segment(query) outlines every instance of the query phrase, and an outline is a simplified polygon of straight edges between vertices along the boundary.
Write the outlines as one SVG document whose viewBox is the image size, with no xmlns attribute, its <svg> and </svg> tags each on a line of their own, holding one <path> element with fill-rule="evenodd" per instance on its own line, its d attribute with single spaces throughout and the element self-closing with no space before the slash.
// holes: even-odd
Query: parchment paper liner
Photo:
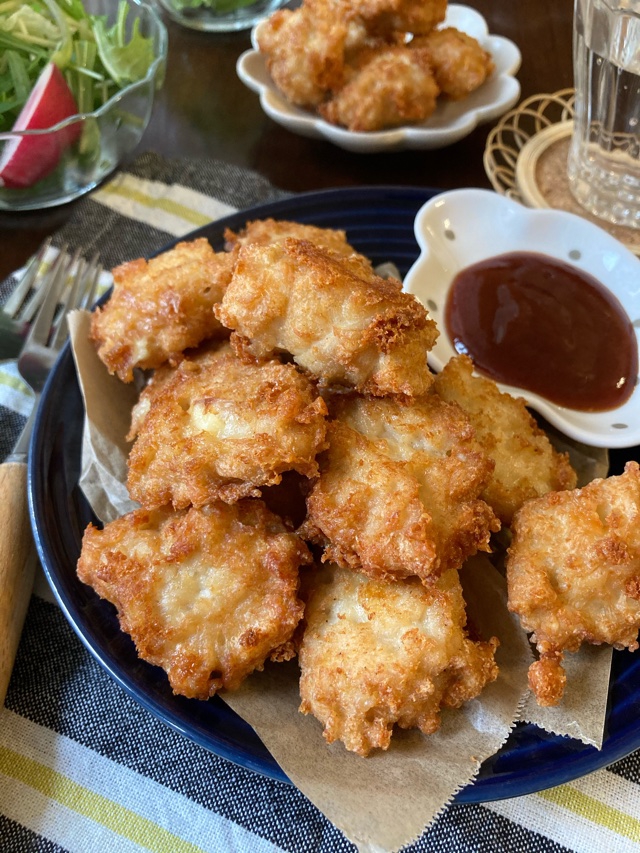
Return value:
<svg viewBox="0 0 640 853">
<path fill-rule="evenodd" d="M 221 697 L 252 726 L 293 783 L 362 851 L 396 851 L 418 837 L 456 793 L 474 778 L 482 762 L 499 750 L 519 716 L 527 694 L 526 675 L 532 652 L 516 618 L 507 611 L 504 579 L 484 555 L 470 559 L 461 572 L 470 620 L 482 637 L 499 636 L 501 644 L 496 656 L 500 667 L 500 678 L 459 711 L 443 711 L 441 730 L 428 738 L 415 731 L 396 731 L 389 750 L 364 759 L 346 751 L 339 743 L 328 746 L 323 740 L 319 722 L 298 712 L 299 700 L 296 663 L 271 665 L 247 679 L 239 691 Z M 88 340 L 90 314 L 78 310 L 69 317 L 71 340 L 86 409 L 80 486 L 98 517 L 105 523 L 135 507 L 126 494 L 124 483 L 129 447 L 124 439 L 136 391 L 108 374 Z M 566 720 L 582 738 L 584 721 Z"/>
</svg>

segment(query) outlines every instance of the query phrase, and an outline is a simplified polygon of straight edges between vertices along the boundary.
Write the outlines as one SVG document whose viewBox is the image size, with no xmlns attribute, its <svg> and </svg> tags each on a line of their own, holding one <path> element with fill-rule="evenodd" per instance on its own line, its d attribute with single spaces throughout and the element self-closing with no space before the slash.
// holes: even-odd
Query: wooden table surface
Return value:
<svg viewBox="0 0 640 853">
<path fill-rule="evenodd" d="M 474 186 L 490 187 L 482 163 L 485 141 L 491 125 L 482 125 L 464 139 L 451 146 L 432 151 L 407 151 L 379 154 L 357 154 L 341 150 L 327 142 L 299 137 L 276 124 L 261 111 L 258 96 L 244 86 L 235 73 L 236 58 L 250 46 L 249 32 L 217 35 L 190 31 L 166 19 L 169 35 L 169 52 L 165 84 L 156 101 L 152 119 L 136 153 L 152 149 L 166 156 L 208 156 L 258 171 L 278 188 L 293 192 L 353 185 L 408 185 L 443 188 Z M 491 33 L 505 36 L 519 45 L 523 63 L 518 73 L 523 99 L 533 94 L 554 92 L 572 85 L 571 42 L 572 0 L 468 0 L 467 4 L 484 15 Z M 45 236 L 63 225 L 75 206 L 71 204 L 40 213 L 0 213 L 0 278 L 22 264 Z"/>
</svg>

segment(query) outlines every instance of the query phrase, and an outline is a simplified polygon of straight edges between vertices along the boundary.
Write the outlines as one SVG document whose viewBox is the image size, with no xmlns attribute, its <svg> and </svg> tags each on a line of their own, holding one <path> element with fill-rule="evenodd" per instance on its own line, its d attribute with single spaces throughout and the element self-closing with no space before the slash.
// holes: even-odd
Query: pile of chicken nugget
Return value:
<svg viewBox="0 0 640 853">
<path fill-rule="evenodd" d="M 496 554 L 510 540 L 506 561 L 509 603 L 538 649 L 529 680 L 540 704 L 557 704 L 564 690 L 563 654 L 588 641 L 635 649 L 640 621 L 640 468 L 633 461 L 622 474 L 576 489 L 576 475 L 566 455 L 556 452 L 521 400 L 500 392 L 492 380 L 476 375 L 468 356 L 455 356 L 436 377 L 429 370 L 426 357 L 439 332 L 422 304 L 395 279 L 379 277 L 369 260 L 349 246 L 344 232 L 283 221 L 251 221 L 241 233 L 226 232 L 226 249 L 216 253 L 205 238 L 184 242 L 148 261 L 139 258 L 115 268 L 112 297 L 92 315 L 91 335 L 103 364 L 123 381 L 145 380 L 131 417 L 128 491 L 141 507 L 99 529 L 89 524 L 83 538 L 77 576 L 117 608 L 121 628 L 131 636 L 142 659 L 165 670 L 174 693 L 203 700 L 238 687 L 251 672 L 298 657 L 302 712 L 317 717 L 327 739 L 363 756 L 388 747 L 395 726 L 432 733 L 439 728 L 441 708 L 459 708 L 498 676 L 496 637 L 477 638 L 467 620 L 459 569 L 478 550 Z"/>
<path fill-rule="evenodd" d="M 371 131 L 424 122 L 432 115 L 440 97 L 456 100 L 464 98 L 484 83 L 494 70 L 492 58 L 475 39 L 453 27 L 440 27 L 446 16 L 447 0 L 305 0 L 296 10 L 281 9 L 259 27 L 257 37 L 260 52 L 265 56 L 268 71 L 277 87 L 291 104 L 315 111 L 330 123 L 343 126 L 352 131 Z"/>
</svg>

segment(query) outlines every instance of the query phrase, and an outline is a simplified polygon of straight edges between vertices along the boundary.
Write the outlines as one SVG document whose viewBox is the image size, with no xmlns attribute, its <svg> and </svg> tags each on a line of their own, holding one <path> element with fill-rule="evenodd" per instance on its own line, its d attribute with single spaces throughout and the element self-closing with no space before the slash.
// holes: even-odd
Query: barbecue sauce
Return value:
<svg viewBox="0 0 640 853">
<path fill-rule="evenodd" d="M 516 252 L 494 257 L 463 269 L 455 278 L 450 289 L 445 310 L 445 322 L 449 336 L 456 350 L 470 355 L 477 370 L 499 382 L 531 391 L 559 405 L 582 411 L 603 411 L 618 407 L 631 396 L 638 372 L 638 351 L 633 327 L 619 301 L 596 279 L 569 265 L 537 253 Z"/>
</svg>

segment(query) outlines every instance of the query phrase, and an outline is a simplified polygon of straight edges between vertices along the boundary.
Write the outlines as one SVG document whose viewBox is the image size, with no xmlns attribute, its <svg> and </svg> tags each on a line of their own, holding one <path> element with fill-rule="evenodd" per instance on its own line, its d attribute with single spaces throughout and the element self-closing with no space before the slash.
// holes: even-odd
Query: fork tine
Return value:
<svg viewBox="0 0 640 853">
<path fill-rule="evenodd" d="M 91 310 L 96 297 L 99 282 L 102 272 L 102 268 L 99 262 L 99 254 L 97 251 L 89 262 L 89 268 L 90 272 L 88 273 L 90 283 L 82 300 L 78 307 L 88 310 Z"/>
<path fill-rule="evenodd" d="M 32 295 L 24 306 L 20 312 L 20 318 L 23 322 L 28 323 L 32 321 L 36 316 L 46 296 L 51 281 L 55 280 L 55 277 L 61 267 L 66 265 L 68 260 L 68 256 L 66 252 L 67 247 L 65 243 L 59 253 L 50 266 L 42 275 L 42 277 Z"/>
<path fill-rule="evenodd" d="M 100 273 L 100 268 L 97 264 L 98 256 L 96 253 L 88 263 L 83 257 L 78 262 L 73 277 L 73 281 L 66 298 L 63 302 L 61 312 L 56 320 L 54 333 L 51 343 L 52 349 L 60 349 L 68 334 L 67 316 L 70 311 L 83 306 L 87 298 L 91 299 L 91 292 L 95 286 Z"/>
<path fill-rule="evenodd" d="M 50 237 L 43 242 L 38 251 L 32 258 L 26 268 L 25 273 L 9 298 L 5 303 L 2 310 L 9 316 L 13 318 L 17 315 L 29 291 L 33 285 L 42 263 L 45 258 L 51 243 Z"/>
<path fill-rule="evenodd" d="M 73 258 L 61 253 L 53 264 L 46 277 L 40 284 L 40 289 L 45 291 L 43 299 L 25 341 L 25 348 L 33 343 L 46 346 L 49 337 L 61 290 L 65 282 Z"/>
</svg>

